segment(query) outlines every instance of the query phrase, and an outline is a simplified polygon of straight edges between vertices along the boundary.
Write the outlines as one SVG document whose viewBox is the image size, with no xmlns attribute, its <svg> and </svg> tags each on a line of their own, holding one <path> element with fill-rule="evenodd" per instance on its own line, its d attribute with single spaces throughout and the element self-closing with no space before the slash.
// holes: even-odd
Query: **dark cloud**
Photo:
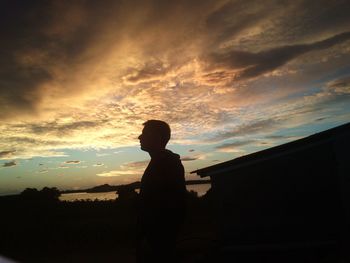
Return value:
<svg viewBox="0 0 350 263">
<path fill-rule="evenodd" d="M 15 161 L 9 161 L 11 162 L 6 162 L 1 166 L 5 168 L 8 167 L 12 167 L 17 165 L 17 162 Z"/>
<path fill-rule="evenodd" d="M 0 51 L 0 119 L 7 118 L 17 114 L 33 114 L 37 112 L 42 101 L 55 90 L 44 88 L 43 85 L 53 81 L 61 87 L 62 91 L 66 89 L 66 94 L 74 93 L 74 90 L 69 90 L 68 80 L 72 77 L 67 74 L 63 76 L 58 75 L 67 66 L 74 72 L 84 54 L 101 32 L 105 23 L 105 18 L 115 15 L 115 20 L 119 20 L 118 3 L 110 3 L 110 9 L 105 5 L 92 1 L 77 1 L 73 3 L 69 1 L 42 1 L 6 1 L 2 6 L 0 13 L 0 32 L 1 36 Z M 75 90 L 82 89 L 76 86 Z"/>
<path fill-rule="evenodd" d="M 1 151 L 0 154 L 0 159 L 5 158 L 9 158 L 17 151 L 15 150 L 12 150 L 8 151 Z"/>
<path fill-rule="evenodd" d="M 323 117 L 315 119 L 315 123 L 316 122 L 322 121 L 329 118 L 327 117 Z"/>
<path fill-rule="evenodd" d="M 198 159 L 198 157 L 185 156 L 181 158 L 181 161 L 193 161 Z"/>
<path fill-rule="evenodd" d="M 235 50 L 224 53 L 214 53 L 208 56 L 209 65 L 216 65 L 213 67 L 241 70 L 236 77 L 237 80 L 241 80 L 258 76 L 265 73 L 270 72 L 280 67 L 299 56 L 308 52 L 329 48 L 337 44 L 339 44 L 350 39 L 350 32 L 345 32 L 327 39 L 309 44 L 291 45 L 274 48 L 256 53 Z"/>
<path fill-rule="evenodd" d="M 151 63 L 153 62 L 148 63 L 140 69 L 130 69 L 130 73 L 125 77 L 125 79 L 128 83 L 135 84 L 136 84 L 153 80 L 166 74 L 172 68 L 169 66 L 165 66 L 162 62 L 158 61 Z"/>
<path fill-rule="evenodd" d="M 68 160 L 70 161 L 66 161 L 63 163 L 70 164 L 78 164 L 82 161 L 76 160 Z"/>
<path fill-rule="evenodd" d="M 218 46 L 228 40 L 236 38 L 245 30 L 256 25 L 269 17 L 273 17 L 276 12 L 281 6 L 281 4 L 274 1 L 265 1 L 263 6 L 257 1 L 236 1 L 229 1 L 209 14 L 205 21 L 206 29 L 212 43 L 212 47 Z M 285 3 L 283 7 L 286 9 L 292 3 Z"/>
<path fill-rule="evenodd" d="M 33 133 L 38 134 L 54 134 L 59 136 L 63 135 L 67 135 L 77 130 L 83 129 L 87 129 L 97 127 L 101 125 L 107 121 L 105 120 L 99 120 L 95 121 L 80 121 L 63 124 L 60 124 L 56 122 L 50 122 L 43 124 L 32 124 L 27 126 Z"/>
<path fill-rule="evenodd" d="M 217 71 L 205 74 L 202 75 L 203 80 L 207 83 L 216 85 L 220 83 L 229 83 L 233 81 L 234 79 L 234 75 L 232 72 L 225 70 L 219 70 L 221 71 Z"/>
<path fill-rule="evenodd" d="M 254 140 L 248 140 L 246 141 L 238 141 L 230 143 L 227 143 L 214 147 L 219 150 L 224 150 L 238 148 L 242 146 L 248 145 L 257 142 Z"/>
<path fill-rule="evenodd" d="M 52 78 L 49 72 L 43 68 L 36 65 L 26 65 L 20 62 L 18 57 L 21 52 L 26 52 L 32 47 L 40 50 L 44 48 L 42 44 L 46 42 L 38 33 L 47 18 L 44 10 L 39 2 L 32 3 L 26 2 L 7 1 L 2 7 L 0 13 L 1 20 L 0 32 L 1 36 L 0 53 L 0 90 L 1 94 L 0 101 L 0 118 L 8 117 L 6 115 L 24 111 L 35 112 L 36 108 L 36 104 L 40 101 L 40 94 L 39 90 L 40 84 L 44 83 Z"/>
<path fill-rule="evenodd" d="M 240 1 L 229 1 L 218 9 L 211 13 L 207 18 L 205 23 L 208 30 L 218 32 L 217 40 L 220 42 L 234 36 L 244 29 L 254 24 L 259 20 L 268 15 L 266 12 L 262 14 L 259 12 L 252 13 L 247 9 L 247 5 Z M 262 7 L 265 5 L 261 5 Z"/>
<path fill-rule="evenodd" d="M 276 32 L 277 36 L 279 34 L 286 38 L 286 40 L 294 41 L 297 39 L 309 39 L 310 37 L 316 36 L 316 37 L 325 32 L 336 34 L 349 30 L 350 22 L 349 11 L 350 13 L 350 2 L 346 0 L 342 0 L 330 1 L 326 0 L 312 1 L 305 0 L 303 1 L 299 1 L 291 11 L 295 14 L 296 19 L 285 19 L 279 22 L 282 24 L 280 30 Z M 290 29 L 290 32 L 286 32 L 286 28 Z"/>
</svg>

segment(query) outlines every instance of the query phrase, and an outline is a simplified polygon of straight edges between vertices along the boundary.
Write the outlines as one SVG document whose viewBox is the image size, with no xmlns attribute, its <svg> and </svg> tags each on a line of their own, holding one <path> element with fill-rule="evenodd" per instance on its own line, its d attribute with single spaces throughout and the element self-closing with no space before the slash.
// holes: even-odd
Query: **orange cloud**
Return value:
<svg viewBox="0 0 350 263">
<path fill-rule="evenodd" d="M 321 5 L 316 9 L 307 1 L 288 2 L 282 8 L 274 1 L 265 1 L 264 5 L 254 2 L 205 0 L 198 3 L 190 1 L 167 1 L 161 4 L 152 1 L 120 2 L 49 1 L 44 4 L 29 3 L 27 8 L 14 9 L 10 16 L 0 17 L 5 34 L 0 45 L 1 50 L 5 50 L 0 67 L 0 149 L 5 149 L 0 154 L 0 159 L 27 158 L 34 156 L 65 156 L 64 149 L 70 148 L 79 149 L 88 148 L 101 149 L 135 145 L 143 122 L 150 118 L 165 119 L 172 126 L 175 143 L 193 144 L 207 140 L 213 135 L 232 128 L 237 131 L 242 123 L 247 124 L 240 134 L 252 132 L 255 124 L 264 119 L 281 120 L 304 107 L 315 108 L 326 101 L 336 101 L 347 89 L 326 80 L 320 85 L 332 87 L 326 91 L 320 89 L 317 95 L 309 94 L 310 84 L 318 81 L 320 76 L 346 66 L 350 58 L 349 37 L 350 20 L 343 2 L 334 2 Z M 304 122 L 299 113 L 292 125 L 297 125 Z M 271 128 L 271 132 L 286 125 L 282 121 Z M 231 134 L 221 134 L 223 140 Z"/>
</svg>

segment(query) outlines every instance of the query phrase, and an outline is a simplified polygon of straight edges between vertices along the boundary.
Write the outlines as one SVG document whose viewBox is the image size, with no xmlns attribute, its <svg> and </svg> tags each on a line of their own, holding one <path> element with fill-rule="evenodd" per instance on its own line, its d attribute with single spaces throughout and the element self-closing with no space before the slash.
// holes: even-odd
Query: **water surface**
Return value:
<svg viewBox="0 0 350 263">
<path fill-rule="evenodd" d="M 63 194 L 58 198 L 62 201 L 68 201 L 85 200 L 89 200 L 87 199 L 94 200 L 112 200 L 117 198 L 117 195 L 115 191 L 110 191 L 112 192 L 91 193 L 81 192 L 83 193 L 69 193 Z M 192 191 L 190 190 L 197 192 L 199 197 L 203 195 L 210 189 L 211 185 L 209 184 L 199 184 L 197 185 L 188 185 L 186 186 L 187 190 Z"/>
</svg>

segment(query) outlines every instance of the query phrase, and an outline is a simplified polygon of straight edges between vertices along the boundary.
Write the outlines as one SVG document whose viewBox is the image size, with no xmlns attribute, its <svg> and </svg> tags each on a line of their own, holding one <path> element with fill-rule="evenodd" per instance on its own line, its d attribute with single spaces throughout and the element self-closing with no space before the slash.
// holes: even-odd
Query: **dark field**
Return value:
<svg viewBox="0 0 350 263">
<path fill-rule="evenodd" d="M 110 201 L 86 201 L 66 202 L 58 201 L 57 195 L 35 198 L 19 195 L 18 196 L 0 197 L 1 218 L 0 245 L 0 254 L 14 260 L 21 262 L 135 262 L 138 236 L 137 225 L 137 195 Z M 276 247 L 269 247 L 268 244 L 254 243 L 247 245 L 237 245 L 241 240 L 231 240 L 231 245 L 223 244 L 218 241 L 217 231 L 220 227 L 215 218 L 216 212 L 212 192 L 210 191 L 205 195 L 198 198 L 195 192 L 187 192 L 187 216 L 178 239 L 176 249 L 178 262 L 201 262 L 278 263 L 283 262 L 287 263 L 298 262 L 345 263 L 349 262 L 347 248 L 342 244 L 335 243 L 315 244 L 302 244 L 292 247 L 281 243 Z"/>
<path fill-rule="evenodd" d="M 26 200 L 17 195 L 10 198 L 0 197 L 1 213 L 0 254 L 9 258 L 23 262 L 135 262 L 135 257 L 137 238 L 137 197 L 125 200 L 64 202 L 55 200 Z M 204 197 L 200 198 L 193 192 L 188 194 L 188 214 L 177 244 L 178 258 L 183 262 L 192 262 L 203 257 L 208 251 L 208 247 L 212 247 L 215 238 L 213 234 L 213 223 L 208 198 Z"/>
</svg>

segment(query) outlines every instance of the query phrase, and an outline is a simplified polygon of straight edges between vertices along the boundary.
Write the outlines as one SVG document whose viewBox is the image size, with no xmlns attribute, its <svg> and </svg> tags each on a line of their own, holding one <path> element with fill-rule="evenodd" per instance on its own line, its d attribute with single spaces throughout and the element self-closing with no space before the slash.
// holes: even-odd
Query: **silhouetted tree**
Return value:
<svg viewBox="0 0 350 263">
<path fill-rule="evenodd" d="M 59 200 L 60 192 L 56 187 L 48 188 L 50 187 L 44 187 L 40 192 L 41 198 L 45 199 L 43 200 L 48 200 L 57 201 Z"/>
<path fill-rule="evenodd" d="M 20 195 L 21 197 L 22 198 L 26 200 L 31 200 L 50 201 L 57 201 L 59 200 L 60 192 L 56 187 L 48 188 L 50 187 L 44 187 L 43 189 L 39 191 L 35 188 L 27 188 L 23 191 L 22 191 Z"/>
<path fill-rule="evenodd" d="M 35 188 L 27 188 L 21 192 L 20 195 L 23 199 L 28 200 L 38 200 L 40 198 L 39 193 L 39 191 Z"/>
</svg>

